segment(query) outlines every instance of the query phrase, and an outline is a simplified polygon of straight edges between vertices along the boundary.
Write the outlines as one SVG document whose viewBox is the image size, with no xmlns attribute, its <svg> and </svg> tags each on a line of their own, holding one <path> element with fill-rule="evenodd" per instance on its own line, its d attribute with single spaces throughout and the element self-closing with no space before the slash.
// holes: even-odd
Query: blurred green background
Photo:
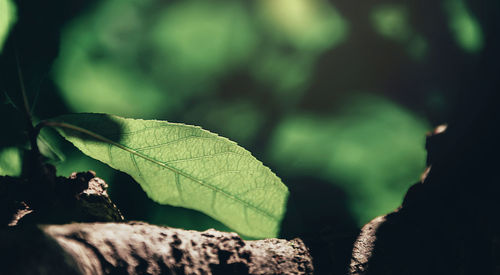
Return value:
<svg viewBox="0 0 500 275">
<path fill-rule="evenodd" d="M 55 6 L 19 2 L 15 8 L 11 1 L 0 0 L 0 48 L 7 35 L 7 28 L 14 27 L 2 52 L 2 100 L 0 121 L 3 129 L 0 147 L 11 155 L 13 145 L 27 145 L 22 136 L 22 115 L 13 105 L 20 105 L 19 92 L 12 55 L 14 46 L 18 51 L 34 116 L 41 119 L 69 112 L 97 112 L 137 118 L 158 119 L 197 125 L 238 142 L 282 178 L 291 193 L 282 229 L 282 236 L 307 236 L 328 230 L 336 234 L 349 234 L 373 218 L 391 211 L 399 206 L 408 187 L 417 181 L 425 166 L 425 134 L 435 126 L 449 120 L 461 85 L 456 79 L 470 72 L 481 58 L 487 34 L 465 0 L 427 1 L 371 1 L 360 3 L 344 0 L 173 1 L 143 0 L 64 1 Z M 58 174 L 67 176 L 74 171 L 94 170 L 109 183 L 111 196 L 127 218 L 189 229 L 229 229 L 199 212 L 154 204 L 131 178 L 85 156 L 60 139 L 45 133 L 47 139 L 56 140 L 66 160 L 57 162 Z"/>
</svg>

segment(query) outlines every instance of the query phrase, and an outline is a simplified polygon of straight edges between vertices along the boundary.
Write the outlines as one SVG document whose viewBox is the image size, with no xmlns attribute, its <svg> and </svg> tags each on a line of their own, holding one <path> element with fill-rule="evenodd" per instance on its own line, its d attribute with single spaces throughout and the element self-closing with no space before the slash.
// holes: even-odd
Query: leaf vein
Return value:
<svg viewBox="0 0 500 275">
<path fill-rule="evenodd" d="M 247 157 L 247 155 L 242 154 L 232 151 L 223 151 L 225 152 L 213 153 L 215 154 L 204 155 L 193 157 L 186 158 L 182 159 L 177 159 L 168 161 L 163 163 L 167 165 L 180 162 L 197 160 L 218 156 L 226 155 L 229 154 L 233 154 L 244 157 Z"/>
<path fill-rule="evenodd" d="M 108 143 L 108 147 L 107 149 L 109 150 L 107 150 L 110 163 L 112 160 L 112 152 L 111 154 L 112 145 Z"/>
<path fill-rule="evenodd" d="M 175 173 L 174 171 L 174 174 L 177 190 L 179 194 L 179 199 L 180 197 L 181 202 L 184 202 L 184 199 L 182 194 L 180 181 L 179 177 L 179 173 Z"/>
<path fill-rule="evenodd" d="M 213 189 L 212 193 L 211 208 L 214 214 L 217 215 L 218 215 L 215 207 L 216 197 L 217 192 L 214 190 Z"/>
<path fill-rule="evenodd" d="M 192 135 L 188 136 L 186 136 L 178 139 L 169 141 L 164 143 L 147 146 L 140 148 L 136 149 L 136 151 L 140 152 L 146 150 L 160 148 L 169 145 L 171 145 L 177 142 L 184 141 L 191 139 L 197 139 L 195 138 L 204 139 L 215 140 L 218 138 L 214 136 L 212 137 L 207 136 L 207 137 Z"/>
<path fill-rule="evenodd" d="M 244 218 L 245 222 L 249 227 L 253 227 L 249 220 L 248 213 L 249 209 L 262 217 L 275 221 L 280 221 L 279 213 L 278 215 L 261 204 L 258 206 L 234 193 L 225 190 L 209 181 L 210 178 L 201 179 L 197 176 L 171 165 L 177 163 L 185 161 L 191 161 L 225 155 L 234 154 L 242 157 L 234 159 L 224 158 L 228 165 L 232 162 L 231 167 L 236 163 L 238 167 L 243 158 L 248 158 L 253 159 L 250 153 L 246 151 L 241 152 L 237 151 L 225 151 L 199 156 L 191 157 L 184 159 L 175 159 L 170 161 L 160 160 L 153 156 L 138 151 L 142 149 L 132 149 L 129 144 L 125 145 L 122 143 L 116 142 L 105 137 L 90 130 L 66 123 L 48 121 L 45 125 L 65 128 L 77 131 L 81 133 L 86 134 L 103 142 L 110 144 L 108 148 L 108 156 L 111 158 L 112 145 L 129 153 L 133 164 L 140 177 L 145 181 L 138 163 L 136 157 L 141 158 L 148 162 L 173 172 L 176 177 L 176 184 L 179 189 L 180 183 L 180 175 L 208 189 L 212 190 L 212 201 L 216 194 L 218 193 L 243 206 Z M 257 173 L 260 171 L 253 163 L 246 171 L 237 171 L 233 170 L 234 173 Z M 238 147 L 225 146 L 221 148 L 214 144 L 213 149 L 217 150 L 236 150 Z M 135 132 L 146 131 L 151 129 L 164 128 L 170 127 L 171 125 L 164 125 L 153 127 L 147 127 Z M 176 142 L 183 139 L 197 138 L 197 135 L 190 135 L 194 137 L 187 136 L 170 142 Z M 224 172 L 216 173 L 210 177 L 216 177 L 222 174 L 231 172 L 229 170 Z M 267 182 L 271 175 L 267 174 L 263 176 L 263 180 Z M 215 213 L 215 202 L 211 201 L 211 205 Z M 253 190 L 242 191 L 242 195 Z M 81 143 L 81 147 L 87 147 L 87 144 Z M 233 145 L 237 144 L 228 140 Z M 223 159 L 218 159 L 220 164 Z M 182 191 L 178 189 L 180 196 Z M 204 131 L 200 127 L 199 131 Z M 90 152 L 92 150 L 82 150 Z"/>
<path fill-rule="evenodd" d="M 222 175 L 230 173 L 240 173 L 243 171 L 239 170 L 226 170 L 224 171 L 220 171 L 211 175 L 206 177 L 207 178 L 202 179 L 203 181 L 207 181 Z"/>
<path fill-rule="evenodd" d="M 144 178 L 140 169 L 135 158 L 135 155 L 134 154 L 130 154 L 130 155 L 132 162 L 138 173 L 140 178 L 145 181 L 145 178 Z"/>
</svg>

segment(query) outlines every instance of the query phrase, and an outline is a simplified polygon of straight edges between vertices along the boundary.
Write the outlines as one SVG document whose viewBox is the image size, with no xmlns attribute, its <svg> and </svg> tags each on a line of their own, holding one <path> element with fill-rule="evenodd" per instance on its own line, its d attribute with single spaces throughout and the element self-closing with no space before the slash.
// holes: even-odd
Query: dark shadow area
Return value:
<svg viewBox="0 0 500 275">
<path fill-rule="evenodd" d="M 364 245 L 357 245 L 369 261 L 356 264 L 352 274 L 500 274 L 500 220 L 498 219 L 500 187 L 498 180 L 498 174 L 500 147 L 498 141 L 500 137 L 499 125 L 500 117 L 498 110 L 499 97 L 491 94 L 482 105 L 470 105 L 473 101 L 466 102 L 466 106 L 475 108 L 467 109 L 469 116 L 450 126 L 446 132 L 428 137 L 427 147 L 431 169 L 424 182 L 415 184 L 408 192 L 401 209 L 385 216 L 383 220 L 373 221 L 364 228 L 363 232 L 369 232 L 371 228 L 377 228 L 373 233 L 367 234 L 374 240 L 364 239 Z"/>
<path fill-rule="evenodd" d="M 2 147 L 19 146 L 25 146 L 28 141 L 28 139 L 24 131 L 25 131 L 26 122 L 23 114 L 22 109 L 18 109 L 10 104 L 4 104 L 0 103 L 2 105 L 0 109 L 0 123 L 2 124 L 2 128 L 0 136 L 0 144 Z"/>
<path fill-rule="evenodd" d="M 124 133 L 123 125 L 115 117 L 104 114 L 70 114 L 65 116 L 64 114 L 62 122 L 70 125 L 75 126 L 99 135 L 113 142 L 119 143 Z M 102 140 L 92 136 L 79 130 L 75 130 L 67 127 L 62 127 L 67 135 L 73 135 L 81 139 L 107 143 Z M 57 119 L 56 122 L 60 122 Z M 109 146 L 113 146 L 110 143 Z"/>
<path fill-rule="evenodd" d="M 500 25 L 498 20 L 499 4 L 494 1 L 465 1 L 478 21 L 484 33 L 484 48 L 476 56 L 465 53 L 456 46 L 450 33 L 444 27 L 442 3 L 438 1 L 419 1 L 412 10 L 415 21 L 435 47 L 431 52 L 428 65 L 432 72 L 427 74 L 441 86 L 454 91 L 447 96 L 452 111 L 446 121 L 450 125 L 445 133 L 431 136 L 427 140 L 428 163 L 431 167 L 430 173 L 423 183 L 418 183 L 409 189 L 401 209 L 366 225 L 356 247 L 365 253 L 350 265 L 352 274 L 500 274 L 500 237 L 498 213 L 500 206 L 498 199 L 500 195 L 500 185 L 498 181 L 500 124 L 498 108 L 500 102 L 498 94 L 499 89 L 498 66 L 500 58 L 498 51 L 500 45 L 497 33 Z"/>
<path fill-rule="evenodd" d="M 161 205 L 151 200 L 142 189 L 139 183 L 135 182 L 131 177 L 123 173 L 116 172 L 112 181 L 117 183 L 109 189 L 109 193 L 114 202 L 122 212 L 126 220 L 149 221 L 156 224 L 179 228 L 188 228 L 194 230 L 199 230 L 203 231 L 212 228 L 223 231 L 233 231 L 223 224 L 200 212 L 194 210 L 166 205 Z"/>
<path fill-rule="evenodd" d="M 345 274 L 349 259 L 350 252 L 356 235 L 359 231 L 348 209 L 346 194 L 338 187 L 329 182 L 310 177 L 304 178 L 285 179 L 290 191 L 287 212 L 282 224 L 281 237 L 288 239 L 298 237 L 302 238 L 311 251 L 313 258 L 315 269 L 315 274 Z"/>
<path fill-rule="evenodd" d="M 50 75 L 52 65 L 59 53 L 60 39 L 60 34 L 66 23 L 79 14 L 93 6 L 95 1 L 77 1 L 54 1 L 49 4 L 43 2 L 15 1 L 17 13 L 17 20 L 12 29 L 0 55 L 0 92 L 8 94 L 16 104 L 22 102 L 17 65 L 16 54 L 18 57 L 23 76 L 23 80 L 32 110 L 36 109 L 35 115 L 41 118 L 47 118 L 70 112 L 60 97 Z M 38 104 L 34 101 L 51 102 L 51 104 Z"/>
</svg>

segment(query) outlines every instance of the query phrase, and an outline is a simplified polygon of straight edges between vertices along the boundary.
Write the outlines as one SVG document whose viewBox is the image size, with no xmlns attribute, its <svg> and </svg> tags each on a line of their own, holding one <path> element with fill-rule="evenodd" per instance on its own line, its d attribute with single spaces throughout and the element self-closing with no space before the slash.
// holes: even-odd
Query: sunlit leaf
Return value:
<svg viewBox="0 0 500 275">
<path fill-rule="evenodd" d="M 8 147 L 0 150 L 0 176 L 20 176 L 22 169 L 22 152 L 20 148 L 14 147 Z"/>
<path fill-rule="evenodd" d="M 252 237 L 273 237 L 278 233 L 280 222 L 284 214 L 288 190 L 279 178 L 247 151 L 233 142 L 197 127 L 154 120 L 136 120 L 101 114 L 73 114 L 59 117 L 48 123 L 54 126 L 67 139 L 86 154 L 132 176 L 142 187 L 151 199 L 159 203 L 185 207 L 201 211 L 213 217 L 239 232 Z"/>
<path fill-rule="evenodd" d="M 14 3 L 13 4 L 11 0 L 0 0 L 0 52 L 2 51 L 3 45 L 4 42 L 12 25 L 14 24 L 17 18 L 16 17 L 16 9 Z"/>
</svg>

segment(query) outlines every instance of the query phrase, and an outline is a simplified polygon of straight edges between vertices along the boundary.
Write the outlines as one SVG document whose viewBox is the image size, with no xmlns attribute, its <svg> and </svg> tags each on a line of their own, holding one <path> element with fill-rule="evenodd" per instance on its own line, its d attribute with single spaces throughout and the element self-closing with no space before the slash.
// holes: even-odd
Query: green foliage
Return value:
<svg viewBox="0 0 500 275">
<path fill-rule="evenodd" d="M 321 54 L 345 41 L 348 33 L 348 24 L 336 9 L 326 1 L 257 1 L 250 3 L 246 1 L 186 1 L 167 3 L 163 1 L 109 0 L 99 2 L 94 10 L 73 20 L 62 33 L 61 53 L 54 67 L 54 78 L 60 89 L 62 97 L 74 112 L 102 112 L 125 116 L 150 118 L 182 116 L 185 110 L 198 100 L 202 101 L 217 92 L 221 79 L 235 71 L 245 72 L 261 85 L 269 86 L 271 92 L 285 104 L 293 105 L 311 83 L 314 66 Z"/>
<path fill-rule="evenodd" d="M 5 40 L 6 39 L 10 29 L 14 23 L 15 23 L 17 18 L 16 13 L 16 8 L 14 4 L 11 0 L 0 0 L 0 53 L 2 52 L 3 44 Z"/>
<path fill-rule="evenodd" d="M 251 103 L 246 101 L 216 102 L 208 102 L 191 110 L 188 110 L 184 116 L 184 122 L 192 124 L 198 124 L 201 122 L 204 127 L 215 132 L 219 133 L 224 136 L 230 136 L 232 140 L 236 141 L 242 145 L 250 145 L 254 141 L 257 134 L 265 120 L 265 116 L 258 107 Z"/>
<path fill-rule="evenodd" d="M 53 133 L 50 132 L 49 129 L 42 129 L 37 138 L 37 144 L 41 154 L 48 158 L 52 161 L 57 163 L 65 160 L 65 156 L 61 149 L 58 147 L 58 143 L 53 139 L 57 139 L 56 138 Z"/>
<path fill-rule="evenodd" d="M 306 89 L 311 82 L 312 74 L 312 69 L 315 62 L 316 56 L 308 53 L 284 54 L 279 51 L 273 50 L 262 54 L 262 58 L 256 61 L 252 68 L 252 76 L 260 83 L 268 85 L 272 87 L 272 91 L 282 104 L 291 103 L 295 103 Z"/>
<path fill-rule="evenodd" d="M 61 26 L 60 51 L 51 75 L 59 94 L 48 96 L 43 91 L 55 90 L 50 80 L 40 82 L 36 79 L 47 74 L 34 67 L 25 67 L 29 103 L 34 99 L 31 92 L 42 91 L 36 112 L 45 117 L 64 112 L 103 112 L 129 117 L 168 119 L 198 125 L 236 141 L 259 156 L 268 156 L 267 162 L 295 185 L 308 179 L 339 185 L 331 188 L 340 192 L 331 195 L 332 200 L 343 203 L 346 192 L 350 211 L 360 224 L 399 205 L 407 186 L 419 176 L 424 164 L 423 135 L 428 128 L 424 120 L 406 109 L 425 111 L 433 123 L 446 120 L 445 111 L 456 85 L 448 74 L 444 77 L 416 78 L 412 74 L 425 71 L 432 75 L 443 75 L 441 68 L 425 56 L 429 53 L 451 60 L 442 50 L 455 42 L 469 52 L 477 52 L 485 42 L 480 24 L 467 8 L 465 0 L 451 0 L 431 4 L 433 21 L 449 20 L 451 34 L 431 35 L 433 27 L 420 17 L 426 5 L 390 2 L 371 3 L 360 9 L 348 3 L 335 3 L 325 0 L 312 1 L 302 0 L 216 0 L 208 2 L 197 0 L 172 1 L 150 0 L 104 0 L 91 4 L 62 25 L 55 24 L 39 29 L 52 37 Z M 196 210 L 158 204 L 149 199 L 131 179 L 103 163 L 82 154 L 58 134 L 56 139 L 47 136 L 44 128 L 37 142 L 42 154 L 57 162 L 57 174 L 66 176 L 75 171 L 94 170 L 110 184 L 109 193 L 127 217 L 172 226 L 201 230 L 211 227 L 226 230 L 219 222 Z M 26 123 L 14 121 L 10 111 L 0 106 L 0 122 L 7 127 L 0 137 L 0 148 L 12 150 L 14 146 L 26 147 L 28 142 L 21 127 Z M 141 183 L 151 197 L 165 193 L 175 197 L 177 186 L 171 189 L 172 173 L 161 171 L 170 175 L 157 193 L 154 185 Z M 385 97 L 400 102 L 401 106 L 379 98 L 364 98 L 349 102 L 349 92 L 359 90 L 375 90 Z M 123 144 L 122 127 L 112 121 L 98 121 L 95 125 L 118 125 L 108 138 L 113 142 Z M 0 87 L 2 93 L 16 94 L 17 79 L 12 78 Z M 3 29 L 6 9 L 1 6 L 13 0 L 0 0 L 0 35 Z M 301 211 L 311 205 L 322 205 L 322 201 L 294 201 Z M 26 27 L 39 19 L 24 17 Z M 198 198 L 202 186 L 193 196 L 194 201 L 207 201 Z M 29 48 L 22 45 L 20 59 L 27 60 L 23 52 Z M 402 55 L 404 50 L 416 62 L 410 62 Z M 82 144 L 93 143 L 93 138 L 82 138 Z M 287 218 L 301 220 L 300 215 L 292 214 Z M 432 94 L 433 89 L 439 89 L 441 96 Z M 49 15 L 57 10 L 39 13 Z M 313 215 L 323 217 L 316 209 Z M 61 162 L 62 151 L 67 161 Z M 338 106 L 350 106 L 340 111 Z M 316 224 L 303 225 L 318 228 Z"/>
<path fill-rule="evenodd" d="M 407 53 L 413 58 L 419 60 L 423 58 L 427 51 L 427 41 L 421 35 L 417 34 L 410 24 L 409 11 L 406 6 L 399 4 L 379 4 L 372 12 L 371 17 L 375 30 L 381 35 L 387 38 L 402 44 L 405 45 Z"/>
<path fill-rule="evenodd" d="M 417 181 L 425 165 L 424 134 L 428 128 L 425 122 L 391 102 L 375 97 L 364 97 L 346 105 L 350 107 L 345 109 L 336 117 L 324 118 L 309 114 L 302 114 L 293 116 L 284 121 L 277 129 L 270 146 L 271 157 L 279 166 L 280 173 L 301 175 L 308 174 L 325 179 L 339 185 L 349 193 L 352 211 L 356 214 L 359 225 L 362 225 L 374 217 L 391 211 L 399 205 L 405 192 L 409 186 Z"/>
<path fill-rule="evenodd" d="M 148 118 L 174 114 L 183 108 L 187 101 L 197 95 L 211 91 L 214 81 L 225 72 L 246 61 L 254 49 L 257 42 L 254 27 L 241 3 L 220 2 L 206 3 L 199 1 L 185 1 L 170 5 L 134 1 L 111 0 L 101 2 L 93 12 L 73 21 L 63 32 L 60 57 L 55 64 L 54 76 L 64 99 L 75 112 L 103 112 L 125 116 L 139 116 Z M 161 6 L 152 8 L 155 4 Z"/>
<path fill-rule="evenodd" d="M 250 72 L 254 79 L 260 83 L 270 87 L 273 94 L 282 104 L 291 106 L 296 104 L 311 83 L 314 71 L 314 67 L 320 55 L 347 40 L 348 34 L 348 23 L 336 8 L 326 1 L 278 0 L 272 1 L 260 0 L 255 2 L 257 9 L 256 17 L 260 27 L 267 31 L 262 36 L 268 36 L 267 47 L 263 47 L 255 60 L 251 63 Z"/>
<path fill-rule="evenodd" d="M 71 37 L 63 43 L 61 51 L 62 58 L 58 60 L 54 72 L 63 97 L 74 111 L 106 111 L 113 114 L 140 115 L 148 117 L 162 108 L 169 109 L 174 102 L 167 101 L 165 97 L 154 84 L 137 72 L 126 70 L 119 64 L 108 59 L 98 60 L 94 59 L 89 56 L 90 49 L 81 37 Z"/>
<path fill-rule="evenodd" d="M 20 176 L 22 171 L 22 152 L 20 148 L 14 147 L 7 147 L 0 150 L 0 176 Z"/>
<path fill-rule="evenodd" d="M 59 117 L 50 121 L 49 125 L 55 126 L 60 133 L 84 153 L 130 175 L 139 183 L 151 199 L 159 203 L 195 209 L 215 218 L 243 234 L 254 237 L 273 237 L 277 235 L 280 223 L 284 214 L 288 190 L 279 178 L 247 151 L 233 142 L 197 127 L 154 120 L 138 120 L 100 114 L 73 114 Z"/>
<path fill-rule="evenodd" d="M 444 2 L 444 6 L 449 18 L 449 26 L 453 33 L 458 44 L 466 51 L 470 53 L 475 53 L 479 51 L 483 48 L 483 35 L 481 27 L 477 20 L 468 10 L 463 0 L 448 0 Z"/>
<path fill-rule="evenodd" d="M 263 23 L 269 26 L 276 36 L 289 43 L 295 48 L 309 51 L 318 52 L 332 47 L 341 42 L 346 38 L 347 32 L 347 24 L 336 9 L 326 1 L 280 0 L 269 1 L 263 0 L 257 1 L 259 14 L 262 18 Z"/>
<path fill-rule="evenodd" d="M 150 36 L 151 43 L 161 59 L 167 61 L 160 64 L 154 69 L 163 76 L 165 72 L 179 76 L 171 81 L 186 81 L 206 82 L 208 78 L 216 76 L 230 67 L 248 59 L 249 54 L 254 50 L 257 40 L 255 29 L 243 5 L 239 1 L 217 2 L 193 1 L 182 1 L 163 10 L 159 16 Z"/>
<path fill-rule="evenodd" d="M 380 34 L 392 39 L 402 41 L 407 40 L 411 32 L 411 28 L 408 21 L 408 16 L 407 11 L 404 6 L 398 5 L 382 5 L 373 10 L 372 19 L 374 23 L 375 28 Z"/>
</svg>

